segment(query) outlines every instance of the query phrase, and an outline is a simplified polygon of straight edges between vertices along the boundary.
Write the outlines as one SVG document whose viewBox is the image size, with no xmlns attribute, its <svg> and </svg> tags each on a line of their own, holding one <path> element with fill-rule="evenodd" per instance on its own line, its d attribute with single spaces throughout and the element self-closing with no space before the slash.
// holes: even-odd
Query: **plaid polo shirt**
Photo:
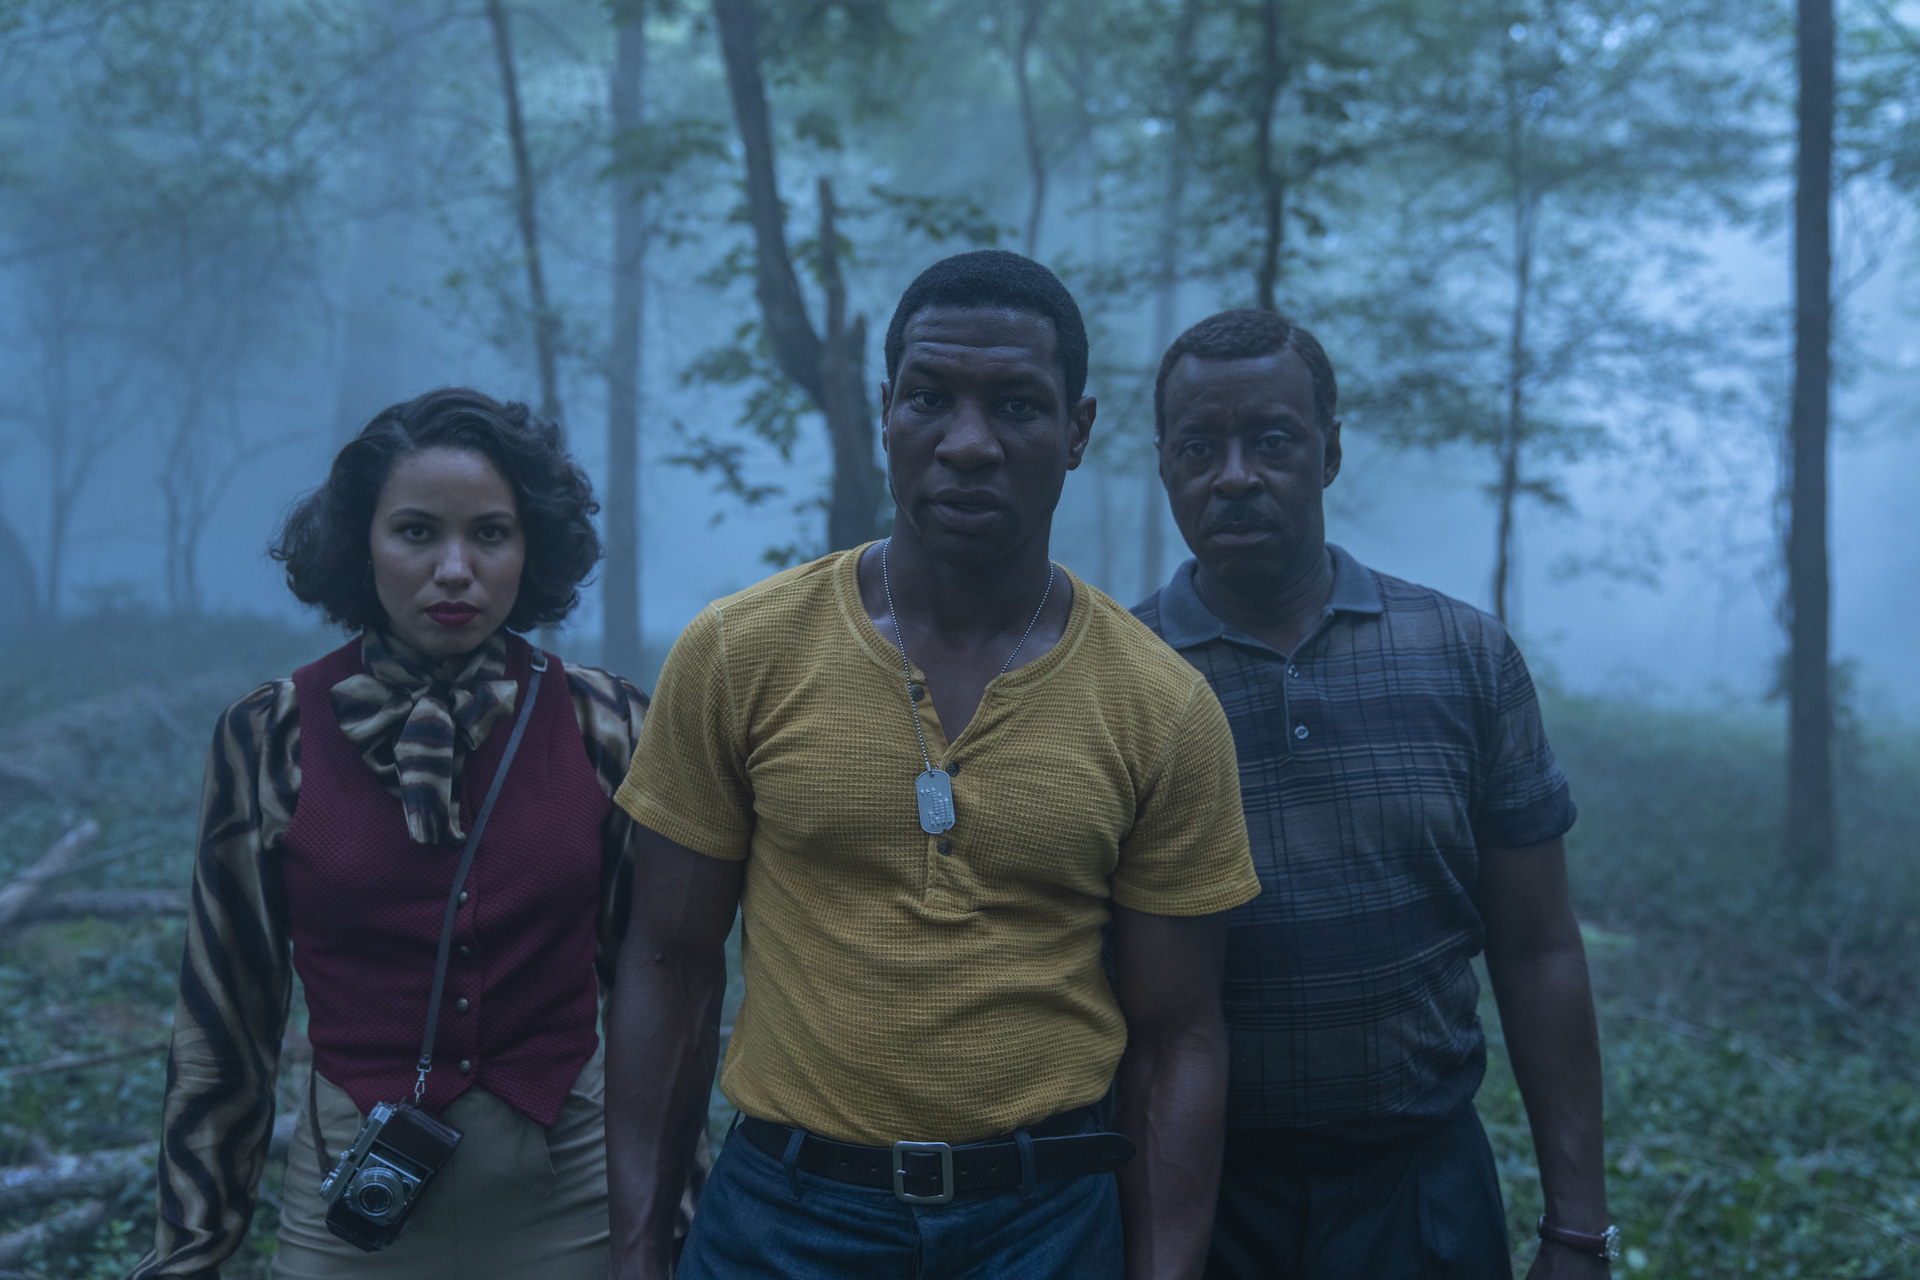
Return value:
<svg viewBox="0 0 1920 1280">
<path fill-rule="evenodd" d="M 1474 900 L 1479 846 L 1520 847 L 1551 839 L 1570 829 L 1576 812 L 1545 735 L 1532 682 L 1518 648 L 1495 618 L 1445 595 L 1368 569 L 1330 544 L 1335 583 L 1324 618 L 1289 658 L 1210 614 L 1195 592 L 1191 559 L 1133 612 L 1206 676 L 1225 710 L 1235 738 L 1244 811 L 1263 893 L 1232 912 L 1224 1001 L 1230 1036 L 1229 1140 L 1348 1143 L 1396 1142 L 1430 1127 L 1473 1096 L 1485 1069 L 1485 1042 L 1476 1014 L 1478 984 L 1468 961 L 1482 949 L 1485 931 Z"/>
</svg>

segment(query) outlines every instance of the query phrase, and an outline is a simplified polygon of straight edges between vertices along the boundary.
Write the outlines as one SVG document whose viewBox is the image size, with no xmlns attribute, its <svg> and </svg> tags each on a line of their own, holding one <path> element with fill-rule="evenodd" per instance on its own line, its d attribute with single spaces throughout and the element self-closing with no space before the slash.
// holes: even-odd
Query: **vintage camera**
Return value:
<svg viewBox="0 0 1920 1280">
<path fill-rule="evenodd" d="M 378 1103 L 373 1107 L 353 1145 L 321 1183 L 318 1194 L 330 1205 L 325 1222 L 335 1235 L 368 1252 L 378 1251 L 396 1239 L 431 1178 L 452 1154 L 462 1134 L 409 1104 Z"/>
</svg>

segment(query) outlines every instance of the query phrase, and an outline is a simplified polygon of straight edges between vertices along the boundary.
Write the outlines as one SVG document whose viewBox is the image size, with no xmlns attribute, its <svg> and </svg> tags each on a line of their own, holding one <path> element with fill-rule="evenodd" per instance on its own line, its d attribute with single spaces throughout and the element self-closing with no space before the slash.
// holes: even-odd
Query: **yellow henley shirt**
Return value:
<svg viewBox="0 0 1920 1280">
<path fill-rule="evenodd" d="M 846 1141 L 883 1145 L 901 1139 L 963 1142 L 1014 1129 L 1103 1096 L 1126 1043 L 1125 1023 L 1100 961 L 1109 904 L 1181 917 L 1223 911 L 1257 895 L 1229 726 L 1205 679 L 1114 601 L 1070 575 L 1075 600 L 1062 638 L 1047 654 L 992 681 L 965 732 L 949 744 L 930 697 L 916 701 L 934 764 L 951 772 L 957 825 L 938 837 L 919 829 L 913 779 L 923 770 L 898 649 L 876 631 L 859 598 L 859 549 L 829 555 L 711 604 L 686 628 L 666 660 L 619 803 L 647 828 L 708 857 L 747 861 L 742 901 L 745 992 L 720 1080 L 723 1092 L 742 1112 Z"/>
</svg>

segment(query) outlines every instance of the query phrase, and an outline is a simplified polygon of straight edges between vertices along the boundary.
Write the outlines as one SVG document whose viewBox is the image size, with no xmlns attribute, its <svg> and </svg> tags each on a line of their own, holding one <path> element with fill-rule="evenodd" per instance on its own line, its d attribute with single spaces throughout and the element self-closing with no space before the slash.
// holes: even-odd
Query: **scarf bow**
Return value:
<svg viewBox="0 0 1920 1280">
<path fill-rule="evenodd" d="M 496 721 L 513 713 L 519 690 L 516 682 L 506 677 L 506 643 L 498 632 L 470 655 L 442 660 L 425 656 L 396 638 L 369 631 L 362 636 L 362 673 L 335 684 L 330 692 L 337 723 L 387 789 L 400 797 L 411 840 L 424 844 L 441 844 L 464 839 L 455 792 L 464 757 L 482 744 Z"/>
</svg>

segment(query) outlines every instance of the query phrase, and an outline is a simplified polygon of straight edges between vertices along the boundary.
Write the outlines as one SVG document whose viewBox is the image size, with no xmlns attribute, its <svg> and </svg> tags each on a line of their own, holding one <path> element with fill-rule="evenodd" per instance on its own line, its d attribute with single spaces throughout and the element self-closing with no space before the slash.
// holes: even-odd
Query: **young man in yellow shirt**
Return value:
<svg viewBox="0 0 1920 1280">
<path fill-rule="evenodd" d="M 882 437 L 896 509 L 892 537 L 788 571 L 709 607 L 684 632 L 666 663 L 621 802 L 641 825 L 632 918 L 609 1016 L 609 1139 L 615 1276 L 665 1277 L 674 1215 L 713 1074 L 728 929 L 741 909 L 746 990 L 720 1085 L 744 1116 L 714 1168 L 677 1273 L 684 1280 L 740 1276 L 1197 1277 L 1204 1261 L 1221 1153 L 1226 1054 L 1220 994 L 1225 912 L 1258 892 L 1241 812 L 1231 732 L 1206 681 L 1119 606 L 1049 560 L 1048 534 L 1066 472 L 1080 464 L 1094 419 L 1081 314 L 1044 266 L 991 250 L 935 263 L 904 294 L 887 334 Z M 1095 1110 L 1117 1075 L 1117 1133 L 1106 1132 Z M 1111 925 L 1114 980 L 1102 964 L 1102 932 Z"/>
</svg>

